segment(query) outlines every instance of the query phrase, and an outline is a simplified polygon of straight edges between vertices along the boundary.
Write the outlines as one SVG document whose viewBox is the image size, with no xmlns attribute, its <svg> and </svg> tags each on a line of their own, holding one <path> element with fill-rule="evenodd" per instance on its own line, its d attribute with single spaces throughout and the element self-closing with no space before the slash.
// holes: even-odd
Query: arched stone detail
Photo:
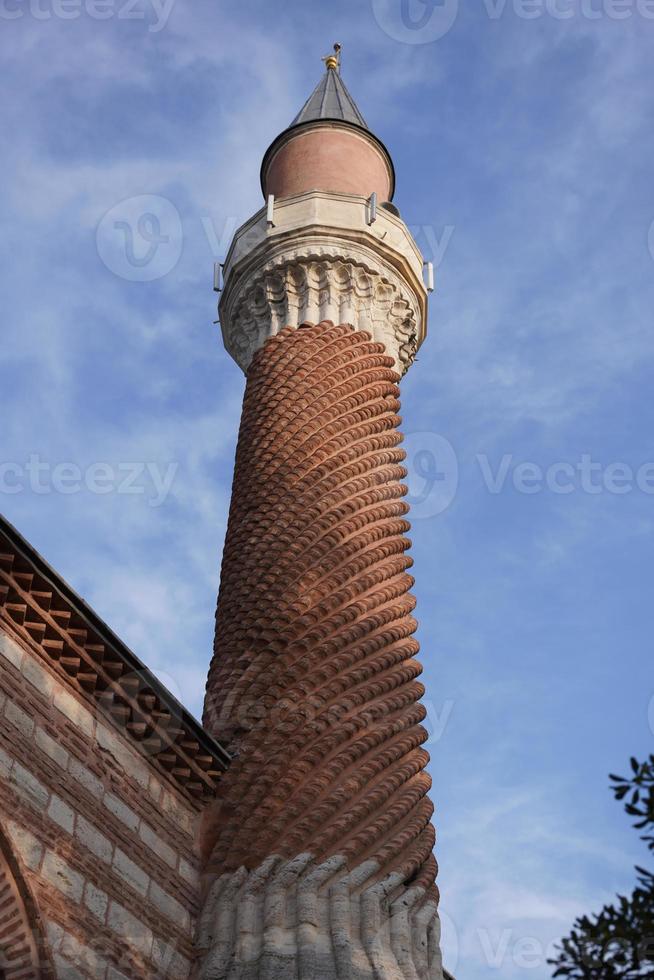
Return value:
<svg viewBox="0 0 654 980">
<path fill-rule="evenodd" d="M 38 909 L 23 875 L 19 862 L 8 839 L 0 828 L 0 977 L 4 980 L 52 980 L 55 976 L 47 949 L 45 935 Z"/>
</svg>

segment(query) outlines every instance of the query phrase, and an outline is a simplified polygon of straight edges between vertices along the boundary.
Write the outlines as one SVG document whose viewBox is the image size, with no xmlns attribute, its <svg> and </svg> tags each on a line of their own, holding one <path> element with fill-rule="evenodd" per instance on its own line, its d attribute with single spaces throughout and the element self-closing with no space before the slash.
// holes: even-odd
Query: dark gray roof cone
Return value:
<svg viewBox="0 0 654 980">
<path fill-rule="evenodd" d="M 368 129 L 366 122 L 341 78 L 337 56 L 330 56 L 326 59 L 327 65 L 327 70 L 311 95 L 296 117 L 292 121 L 291 126 L 323 119 L 344 121 Z"/>
</svg>

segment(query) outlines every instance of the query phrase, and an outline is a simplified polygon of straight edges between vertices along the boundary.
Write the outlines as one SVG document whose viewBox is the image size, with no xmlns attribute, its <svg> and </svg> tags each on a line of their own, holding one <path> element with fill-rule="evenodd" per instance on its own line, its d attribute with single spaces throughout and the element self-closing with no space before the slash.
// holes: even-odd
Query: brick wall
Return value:
<svg viewBox="0 0 654 980">
<path fill-rule="evenodd" d="M 37 647 L 4 631 L 0 622 L 0 821 L 16 852 L 45 925 L 57 977 L 113 980 L 160 977 L 185 978 L 191 972 L 193 927 L 198 903 L 198 859 L 195 847 L 197 821 L 203 805 L 181 791 L 160 765 L 146 755 L 107 718 L 92 699 L 86 698 L 53 669 Z"/>
</svg>

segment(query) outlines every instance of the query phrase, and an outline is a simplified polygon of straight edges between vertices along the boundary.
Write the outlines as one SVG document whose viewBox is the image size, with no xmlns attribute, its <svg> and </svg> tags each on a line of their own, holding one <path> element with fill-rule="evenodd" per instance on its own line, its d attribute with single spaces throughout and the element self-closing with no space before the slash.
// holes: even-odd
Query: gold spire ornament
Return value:
<svg viewBox="0 0 654 980">
<path fill-rule="evenodd" d="M 334 47 L 334 54 L 332 55 L 324 56 L 322 59 L 325 63 L 327 70 L 334 70 L 338 71 L 340 68 L 340 58 L 341 44 L 335 42 Z"/>
</svg>

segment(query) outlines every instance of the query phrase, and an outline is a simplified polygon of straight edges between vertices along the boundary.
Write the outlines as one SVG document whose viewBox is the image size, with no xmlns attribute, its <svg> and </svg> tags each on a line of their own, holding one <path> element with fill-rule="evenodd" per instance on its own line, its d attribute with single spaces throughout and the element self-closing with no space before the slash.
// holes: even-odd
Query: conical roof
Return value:
<svg viewBox="0 0 654 980">
<path fill-rule="evenodd" d="M 305 123 L 323 119 L 344 121 L 368 129 L 366 122 L 341 78 L 338 67 L 328 66 L 325 73 L 309 98 L 291 124 L 292 127 Z"/>
<path fill-rule="evenodd" d="M 380 152 L 386 164 L 390 178 L 388 197 L 392 201 L 395 185 L 395 176 L 392 158 L 383 143 L 369 128 L 340 75 L 340 58 L 341 44 L 334 44 L 334 54 L 323 57 L 326 67 L 325 72 L 314 90 L 300 111 L 286 129 L 275 138 L 266 151 L 261 165 L 261 185 L 264 196 L 268 194 L 266 187 L 266 176 L 269 165 L 278 151 L 292 140 L 294 136 L 316 128 L 322 129 L 321 122 L 328 123 L 328 128 L 345 129 L 352 127 L 357 130 L 364 141 L 374 144 Z"/>
</svg>

